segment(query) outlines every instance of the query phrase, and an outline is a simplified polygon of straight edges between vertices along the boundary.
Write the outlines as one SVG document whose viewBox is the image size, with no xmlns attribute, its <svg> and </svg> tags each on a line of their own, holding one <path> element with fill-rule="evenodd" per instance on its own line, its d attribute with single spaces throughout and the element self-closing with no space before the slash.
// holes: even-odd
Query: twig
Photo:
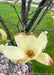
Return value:
<svg viewBox="0 0 54 75">
<path fill-rule="evenodd" d="M 20 22 L 22 23 L 18 13 L 15 6 L 13 7 L 17 15 Z"/>
<path fill-rule="evenodd" d="M 45 20 L 51 17 L 52 16 L 54 16 L 54 14 L 52 15 L 42 19 L 41 21 Z"/>
<path fill-rule="evenodd" d="M 15 4 L 13 6 L 11 3 L 7 2 L 5 2 L 11 5 L 14 9 L 20 22 L 21 22 L 21 20 L 18 13 L 16 9 Z"/>
<path fill-rule="evenodd" d="M 52 2 L 51 0 L 50 2 L 45 10 L 39 20 L 36 25 L 32 31 L 33 32 L 34 32 L 41 21 L 42 19 L 49 10 L 53 7 Z"/>
<path fill-rule="evenodd" d="M 30 7 L 32 0 L 29 0 L 28 2 L 26 14 L 26 23 L 27 23 L 29 11 L 30 9 Z"/>
<path fill-rule="evenodd" d="M 10 41 L 12 45 L 14 45 L 13 40 L 11 38 L 8 28 L 3 21 L 1 15 L 0 17 L 0 21 L 2 24 L 6 32 L 9 39 L 10 40 L 12 41 Z"/>
<path fill-rule="evenodd" d="M 49 31 L 54 29 L 54 28 L 48 28 L 50 29 L 42 28 L 38 28 L 35 30 L 49 30 Z"/>
<path fill-rule="evenodd" d="M 28 16 L 32 15 L 32 14 L 36 12 L 34 11 L 32 11 Z M 40 7 L 36 10 L 40 10 L 38 9 L 45 7 L 43 6 Z M 48 4 L 47 2 L 46 5 Z"/>
<path fill-rule="evenodd" d="M 20 34 L 19 24 L 19 20 L 16 26 L 17 26 L 17 29 Z"/>
<path fill-rule="evenodd" d="M 54 16 L 54 15 L 53 15 L 49 16 L 45 18 L 44 17 L 41 21 L 45 20 L 51 17 L 51 16 Z M 27 19 L 30 20 L 32 19 Z"/>
<path fill-rule="evenodd" d="M 28 16 L 32 15 L 32 14 L 36 12 L 34 11 L 32 11 Z"/>
<path fill-rule="evenodd" d="M 41 21 L 45 20 L 51 17 L 52 16 L 48 16 L 48 17 L 42 19 Z"/>
<path fill-rule="evenodd" d="M 13 23 L 11 24 L 16 25 L 9 17 L 7 18 Z"/>
<path fill-rule="evenodd" d="M 51 17 L 52 16 L 54 16 L 54 14 L 52 15 L 42 19 L 41 21 L 45 20 Z M 31 15 L 36 11 L 33 11 L 33 12 L 28 15 L 30 16 Z M 30 20 L 32 19 L 27 19 Z"/>
<path fill-rule="evenodd" d="M 18 13 L 16 9 L 15 4 L 13 6 L 11 3 L 7 2 L 5 2 L 11 5 L 14 9 L 16 13 L 20 23 L 22 23 Z M 19 29 L 18 23 L 17 25 L 9 18 L 10 21 L 12 21 L 13 25 L 16 25 L 18 30 L 18 32 L 20 32 Z"/>
<path fill-rule="evenodd" d="M 12 23 L 14 25 L 17 27 L 18 32 L 20 32 L 19 25 L 19 20 L 17 24 L 17 25 L 9 18 L 8 18 Z"/>
</svg>

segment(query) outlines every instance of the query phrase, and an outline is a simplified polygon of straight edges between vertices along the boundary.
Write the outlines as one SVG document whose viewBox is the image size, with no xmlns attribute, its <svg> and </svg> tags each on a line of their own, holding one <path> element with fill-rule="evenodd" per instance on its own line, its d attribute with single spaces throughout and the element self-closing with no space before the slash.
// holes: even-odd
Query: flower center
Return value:
<svg viewBox="0 0 54 75">
<path fill-rule="evenodd" d="M 32 50 L 31 51 L 30 49 L 27 53 L 27 56 L 31 58 L 36 55 L 34 53 Z"/>
</svg>

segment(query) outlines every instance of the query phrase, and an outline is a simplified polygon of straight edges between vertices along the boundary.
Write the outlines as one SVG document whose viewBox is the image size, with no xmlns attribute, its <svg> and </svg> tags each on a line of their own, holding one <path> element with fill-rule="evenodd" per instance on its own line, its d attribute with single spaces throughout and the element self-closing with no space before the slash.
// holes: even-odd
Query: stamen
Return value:
<svg viewBox="0 0 54 75">
<path fill-rule="evenodd" d="M 29 58 L 33 58 L 31 57 L 35 56 L 34 52 L 31 50 L 30 49 L 27 53 L 27 55 Z"/>
</svg>

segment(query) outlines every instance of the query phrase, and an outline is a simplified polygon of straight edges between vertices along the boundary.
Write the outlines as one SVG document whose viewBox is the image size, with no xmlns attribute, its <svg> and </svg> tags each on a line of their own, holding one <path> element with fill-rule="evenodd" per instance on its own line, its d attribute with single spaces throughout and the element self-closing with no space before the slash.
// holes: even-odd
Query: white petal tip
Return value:
<svg viewBox="0 0 54 75">
<path fill-rule="evenodd" d="M 49 32 L 46 31 L 43 33 L 47 34 Z"/>
</svg>

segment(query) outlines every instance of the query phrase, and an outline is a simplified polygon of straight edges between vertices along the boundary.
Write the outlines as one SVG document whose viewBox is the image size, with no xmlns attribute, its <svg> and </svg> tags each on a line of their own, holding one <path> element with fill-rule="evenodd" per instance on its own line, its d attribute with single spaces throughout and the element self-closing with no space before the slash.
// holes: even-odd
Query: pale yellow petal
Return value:
<svg viewBox="0 0 54 75">
<path fill-rule="evenodd" d="M 8 59 L 18 61 L 20 59 L 25 59 L 26 57 L 26 56 L 22 49 L 18 47 L 12 46 L 3 46 L 3 48 L 2 52 Z"/>
<path fill-rule="evenodd" d="M 45 32 L 42 32 L 37 39 L 36 44 L 34 46 L 35 51 L 36 55 L 36 57 L 41 53 L 43 49 L 45 49 L 46 46 L 48 41 L 47 40 L 46 32 L 47 34 L 46 30 Z"/>
<path fill-rule="evenodd" d="M 20 33 L 14 37 L 16 42 L 18 46 L 19 47 L 23 49 L 24 50 L 26 50 L 27 49 L 29 45 L 27 37 L 27 35 L 23 33 Z"/>
<path fill-rule="evenodd" d="M 36 42 L 37 38 L 36 35 L 31 32 L 30 35 L 28 35 L 29 46 L 29 50 L 34 50 L 34 46 Z"/>
<path fill-rule="evenodd" d="M 25 59 L 21 60 L 16 61 L 16 63 L 24 64 L 25 63 L 29 62 L 31 60 Z"/>
<path fill-rule="evenodd" d="M 36 38 L 37 40 L 37 36 L 32 32 L 28 35 L 30 36 L 31 34 L 31 36 Z"/>
<path fill-rule="evenodd" d="M 45 65 L 48 65 L 49 66 L 53 64 L 53 61 L 51 57 L 46 53 L 42 53 L 34 60 L 36 60 L 41 63 Z"/>
<path fill-rule="evenodd" d="M 0 53 L 2 53 L 4 48 L 4 45 L 0 45 Z"/>
<path fill-rule="evenodd" d="M 7 40 L 7 35 L 5 31 L 1 29 L 0 30 L 1 37 L 3 41 Z"/>
<path fill-rule="evenodd" d="M 36 35 L 31 32 L 27 37 L 28 41 L 29 42 L 28 47 L 25 51 L 25 52 L 29 58 L 33 58 L 35 54 L 35 51 L 34 46 L 37 38 Z"/>
<path fill-rule="evenodd" d="M 23 51 L 21 48 L 14 46 L 8 46 L 0 45 L 0 53 L 2 53 L 9 59 L 16 64 L 19 63 L 23 64 L 21 63 L 26 63 L 31 60 L 29 59 L 31 58 L 27 58 L 27 56 Z"/>
</svg>

